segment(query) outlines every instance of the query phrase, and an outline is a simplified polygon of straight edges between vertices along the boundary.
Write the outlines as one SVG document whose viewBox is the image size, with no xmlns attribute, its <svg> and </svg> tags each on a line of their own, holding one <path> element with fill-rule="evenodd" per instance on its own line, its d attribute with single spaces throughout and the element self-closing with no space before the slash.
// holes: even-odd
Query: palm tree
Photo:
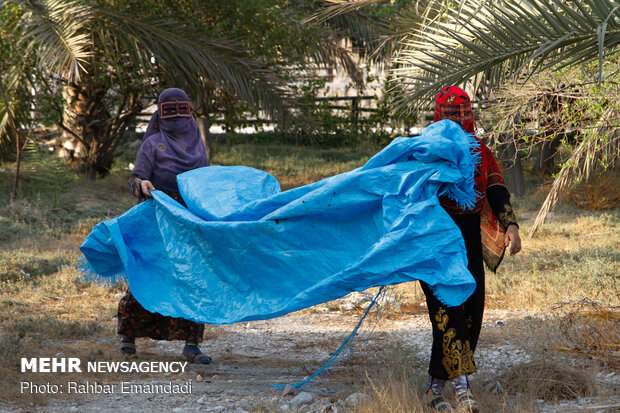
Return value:
<svg viewBox="0 0 620 413">
<path fill-rule="evenodd" d="M 40 80 L 52 93 L 57 84 L 61 85 L 64 102 L 58 109 L 63 114 L 59 124 L 67 138 L 74 141 L 74 154 L 76 163 L 90 178 L 109 169 L 122 133 L 132 120 L 143 109 L 145 96 L 153 95 L 156 83 L 164 79 L 166 84 L 173 84 L 186 89 L 198 103 L 207 99 L 215 87 L 227 95 L 239 99 L 266 112 L 281 124 L 291 123 L 298 118 L 297 103 L 290 88 L 274 70 L 272 63 L 253 56 L 238 42 L 213 39 L 198 27 L 170 19 L 138 16 L 111 6 L 123 7 L 116 2 L 76 0 L 70 2 L 55 0 L 0 0 L 0 10 L 12 6 L 20 13 L 19 23 L 14 26 L 15 34 L 10 40 L 20 46 L 23 53 L 36 59 L 36 66 L 47 74 Z M 316 53 L 315 59 L 321 61 L 338 58 L 352 69 L 356 69 L 341 50 L 336 53 Z M 9 76 L 22 72 L 24 68 L 12 66 Z M 328 43 L 322 38 L 323 47 Z"/>
<path fill-rule="evenodd" d="M 404 42 L 396 59 L 398 67 L 394 69 L 398 91 L 393 105 L 403 111 L 425 105 L 443 85 L 472 83 L 475 90 L 481 86 L 492 89 L 517 78 L 522 82 L 535 74 L 550 70 L 558 70 L 599 60 L 598 83 L 604 81 L 603 62 L 620 51 L 620 0 L 536 0 L 489 2 L 464 0 L 456 7 L 445 8 L 444 19 L 431 22 L 412 34 L 411 40 Z M 557 176 L 530 232 L 531 237 L 543 223 L 547 213 L 561 196 L 575 181 L 574 177 L 582 175 L 588 176 L 598 160 L 612 152 L 612 164 L 620 155 L 618 142 L 620 138 L 617 127 L 618 109 L 612 101 L 593 123 L 594 136 L 583 135 Z"/>
<path fill-rule="evenodd" d="M 454 6 L 444 8 L 443 18 L 432 21 L 411 33 L 410 39 L 401 44 L 396 60 L 399 67 L 395 69 L 396 81 L 400 90 L 395 101 L 395 106 L 403 110 L 411 110 L 430 101 L 438 89 L 447 84 L 460 84 L 471 81 L 478 85 L 483 76 L 489 79 L 492 88 L 523 73 L 529 75 L 550 69 L 558 70 L 568 66 L 598 60 L 602 63 L 603 58 L 617 50 L 620 43 L 620 0 L 533 0 L 492 2 L 476 0 L 463 0 Z"/>
<path fill-rule="evenodd" d="M 470 0 L 450 1 L 429 0 L 413 2 L 408 13 L 403 11 L 394 23 L 396 42 L 391 54 L 391 70 L 394 91 L 392 107 L 396 113 L 406 114 L 429 106 L 436 92 L 446 85 L 468 85 L 481 96 L 510 82 L 526 83 L 531 76 L 551 70 L 555 71 L 598 61 L 598 83 L 604 80 L 603 62 L 618 53 L 620 44 L 620 0 L 537 0 L 505 1 Z M 617 127 L 618 111 L 617 100 L 610 99 L 606 107 L 592 123 L 595 136 L 583 135 L 559 173 L 538 215 L 530 235 L 535 233 L 561 194 L 574 184 L 576 176 L 588 175 L 598 160 L 607 156 L 606 163 L 611 164 L 620 157 L 620 134 Z M 329 17 L 355 12 L 359 7 L 384 2 L 380 0 L 341 1 L 329 0 L 330 7 L 323 13 Z M 514 127 L 514 120 L 523 108 L 513 108 L 502 124 Z"/>
<path fill-rule="evenodd" d="M 75 33 L 80 25 L 75 21 L 56 14 L 52 17 L 57 20 L 63 20 L 64 24 L 58 24 L 43 19 L 35 6 L 30 12 L 20 14 L 16 6 L 3 1 L 0 5 L 0 39 L 3 46 L 0 59 L 0 145 L 3 150 L 12 142 L 16 148 L 16 169 L 11 201 L 15 201 L 18 187 L 21 153 L 27 144 L 28 136 L 23 137 L 22 125 L 28 122 L 30 106 L 27 88 L 31 81 L 36 58 L 45 65 L 60 68 L 72 77 L 77 75 L 80 61 L 86 57 L 84 46 L 87 40 L 85 36 Z M 68 16 L 81 14 L 85 10 L 77 3 L 67 3 L 59 9 L 57 4 L 51 6 L 57 11 L 66 12 Z M 21 26 L 25 18 L 37 21 L 43 30 L 39 33 L 33 32 L 32 27 Z M 39 37 L 42 47 L 38 48 L 38 56 L 34 52 L 34 36 Z M 54 30 L 49 30 L 45 25 L 52 25 Z M 89 14 L 84 13 L 85 21 Z"/>
</svg>

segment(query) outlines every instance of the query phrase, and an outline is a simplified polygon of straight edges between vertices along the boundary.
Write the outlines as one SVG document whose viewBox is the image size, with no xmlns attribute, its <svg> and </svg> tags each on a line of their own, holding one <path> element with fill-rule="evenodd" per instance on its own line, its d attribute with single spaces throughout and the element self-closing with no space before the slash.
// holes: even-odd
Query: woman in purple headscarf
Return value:
<svg viewBox="0 0 620 413">
<path fill-rule="evenodd" d="M 136 164 L 129 180 L 129 187 L 140 203 L 151 196 L 151 191 L 155 189 L 161 190 L 185 206 L 178 191 L 176 175 L 197 168 L 209 165 L 204 144 L 197 123 L 191 114 L 189 98 L 181 89 L 171 88 L 163 91 L 158 100 L 158 109 L 152 116 L 136 159 Z M 186 344 L 182 354 L 190 361 L 206 364 L 211 363 L 211 358 L 203 354 L 197 345 L 202 341 L 204 325 L 183 319 L 164 316 L 158 313 L 152 313 L 142 307 L 128 290 L 124 297 L 120 300 L 118 310 L 118 333 L 120 337 L 120 347 L 122 352 L 129 355 L 136 354 L 135 337 L 148 337 L 158 340 L 185 340 Z"/>
</svg>

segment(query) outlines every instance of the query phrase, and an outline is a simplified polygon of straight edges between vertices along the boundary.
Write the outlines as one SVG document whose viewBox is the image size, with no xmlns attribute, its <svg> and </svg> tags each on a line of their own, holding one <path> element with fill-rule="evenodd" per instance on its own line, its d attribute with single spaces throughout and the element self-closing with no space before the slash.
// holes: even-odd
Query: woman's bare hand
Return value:
<svg viewBox="0 0 620 413">
<path fill-rule="evenodd" d="M 142 180 L 140 184 L 142 192 L 145 196 L 146 197 L 150 198 L 151 196 L 151 191 L 156 189 L 155 188 L 152 183 L 148 180 Z"/>
<path fill-rule="evenodd" d="M 510 255 L 514 255 L 521 251 L 521 240 L 518 229 L 518 226 L 514 225 L 509 225 L 506 230 L 505 237 L 505 246 L 510 247 L 509 252 L 510 250 Z"/>
</svg>

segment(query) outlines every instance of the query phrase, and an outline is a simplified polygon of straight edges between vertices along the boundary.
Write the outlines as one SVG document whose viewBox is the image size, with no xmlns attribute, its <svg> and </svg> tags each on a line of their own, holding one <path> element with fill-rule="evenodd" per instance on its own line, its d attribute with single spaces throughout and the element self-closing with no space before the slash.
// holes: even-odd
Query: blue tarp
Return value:
<svg viewBox="0 0 620 413">
<path fill-rule="evenodd" d="M 473 186 L 476 141 L 452 121 L 444 120 L 430 126 L 415 138 L 398 138 L 368 161 L 363 167 L 282 193 L 277 180 L 265 172 L 242 166 L 200 168 L 178 176 L 179 189 L 187 205 L 187 209 L 160 191 L 153 191 L 153 198 L 136 206 L 122 216 L 97 224 L 80 249 L 86 258 L 82 268 L 93 279 L 110 282 L 121 276 L 126 277 L 133 295 L 149 311 L 205 323 L 222 324 L 276 317 L 375 286 L 395 284 L 420 279 L 431 285 L 437 297 L 449 306 L 461 304 L 473 291 L 476 283 L 467 268 L 466 250 L 460 231 L 439 204 L 438 195 L 446 194 L 463 205 L 471 205 L 476 196 Z"/>
</svg>

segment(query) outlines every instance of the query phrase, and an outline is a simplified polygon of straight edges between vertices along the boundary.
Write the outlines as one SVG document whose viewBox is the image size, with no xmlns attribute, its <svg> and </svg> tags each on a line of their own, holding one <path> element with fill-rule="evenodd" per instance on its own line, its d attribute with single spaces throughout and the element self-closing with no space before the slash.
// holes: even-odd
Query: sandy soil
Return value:
<svg viewBox="0 0 620 413">
<path fill-rule="evenodd" d="M 326 375 L 312 381 L 300 391 L 296 390 L 287 394 L 269 384 L 293 384 L 313 373 L 343 341 L 360 318 L 359 308 L 346 311 L 320 306 L 313 309 L 272 320 L 243 323 L 228 326 L 208 327 L 202 349 L 215 360 L 210 366 L 190 364 L 184 373 L 151 375 L 137 378 L 130 374 L 102 377 L 101 382 L 113 385 L 116 390 L 111 394 L 87 394 L 37 400 L 36 396 L 24 394 L 24 398 L 33 398 L 30 404 L 0 405 L 0 410 L 8 411 L 85 412 L 135 411 L 162 412 L 240 412 L 263 411 L 341 412 L 353 410 L 363 385 L 366 370 L 376 370 L 388 365 L 391 358 L 398 357 L 411 363 L 412 367 L 424 371 L 430 351 L 430 325 L 425 314 L 403 314 L 397 317 L 382 317 L 369 336 L 356 341 L 349 356 Z M 533 316 L 525 312 L 488 311 L 477 353 L 479 372 L 472 380 L 488 381 L 502 369 L 527 361 L 531 356 L 526 343 L 510 342 L 504 331 L 512 324 Z M 540 412 L 576 411 L 611 412 L 620 407 L 620 395 L 601 399 L 587 399 L 548 404 L 541 401 Z M 142 360 L 177 360 L 183 343 L 146 340 L 137 340 Z M 121 381 L 140 384 L 153 383 L 191 384 L 191 394 L 120 394 Z M 607 380 L 615 381 L 616 388 L 620 388 L 615 372 L 603 372 Z"/>
</svg>

